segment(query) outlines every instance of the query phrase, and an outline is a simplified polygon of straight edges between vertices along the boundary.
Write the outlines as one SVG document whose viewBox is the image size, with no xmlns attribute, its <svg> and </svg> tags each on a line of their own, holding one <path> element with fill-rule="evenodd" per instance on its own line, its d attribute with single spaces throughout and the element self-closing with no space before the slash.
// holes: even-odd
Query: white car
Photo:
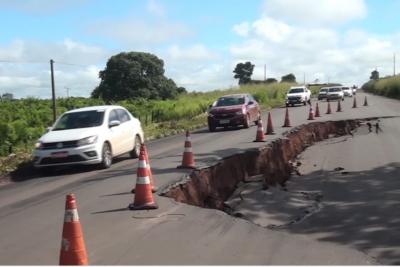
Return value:
<svg viewBox="0 0 400 267">
<path fill-rule="evenodd" d="M 288 105 L 294 106 L 294 104 L 302 104 L 306 105 L 306 103 L 310 100 L 311 96 L 311 91 L 305 86 L 292 86 L 289 90 L 286 96 L 286 106 L 290 106 Z"/>
<path fill-rule="evenodd" d="M 98 164 L 103 168 L 108 168 L 112 165 L 112 158 L 129 152 L 132 157 L 138 157 L 140 150 L 140 146 L 144 139 L 144 136 L 140 121 L 134 117 L 122 106 L 96 106 L 77 109 L 69 111 L 60 116 L 51 128 L 37 141 L 33 155 L 33 163 L 36 168 L 65 165 L 86 164 Z"/>
<path fill-rule="evenodd" d="M 345 97 L 346 96 L 352 97 L 353 95 L 353 90 L 349 87 L 347 87 L 343 86 L 342 89 Z"/>
<path fill-rule="evenodd" d="M 343 87 L 329 87 L 328 89 L 327 96 L 327 100 L 335 100 L 342 99 L 340 100 L 344 101 L 344 94 L 342 88 Z"/>
</svg>

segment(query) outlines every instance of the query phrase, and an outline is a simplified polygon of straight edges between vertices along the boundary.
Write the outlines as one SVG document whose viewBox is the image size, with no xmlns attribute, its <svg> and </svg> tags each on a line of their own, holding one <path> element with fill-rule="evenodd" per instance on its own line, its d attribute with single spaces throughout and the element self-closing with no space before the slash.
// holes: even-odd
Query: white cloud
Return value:
<svg viewBox="0 0 400 267">
<path fill-rule="evenodd" d="M 293 33 L 293 29 L 289 26 L 286 24 L 268 17 L 263 18 L 256 21 L 252 24 L 252 27 L 256 35 L 271 41 L 276 42 L 280 42 L 285 40 Z"/>
<path fill-rule="evenodd" d="M 89 31 L 95 34 L 118 40 L 119 41 L 126 45 L 131 46 L 151 45 L 163 43 L 173 40 L 182 39 L 193 34 L 191 30 L 184 24 L 177 22 L 173 22 L 165 20 L 151 20 L 153 21 L 138 19 L 121 19 L 123 20 L 98 22 L 89 26 Z"/>
<path fill-rule="evenodd" d="M 233 26 L 233 31 L 240 36 L 245 37 L 248 35 L 250 28 L 250 26 L 248 22 L 244 22 Z"/>
<path fill-rule="evenodd" d="M 208 49 L 203 45 L 199 44 L 198 44 L 185 48 L 181 48 L 180 46 L 176 45 L 172 45 L 168 50 L 168 55 L 172 60 L 179 61 L 187 61 L 188 63 L 191 61 L 199 61 L 213 60 L 217 58 L 219 56 L 214 52 L 213 52 Z"/>
<path fill-rule="evenodd" d="M 17 97 L 25 97 L 29 96 L 40 97 L 51 97 L 50 70 L 50 56 L 55 62 L 54 67 L 55 71 L 56 93 L 59 96 L 66 96 L 65 87 L 70 88 L 70 96 L 89 96 L 91 92 L 99 83 L 98 73 L 104 66 L 111 53 L 99 47 L 83 44 L 66 38 L 63 42 L 49 43 L 30 42 L 17 40 L 0 47 L 0 56 L 5 62 L 0 64 L 0 93 L 11 92 Z M 64 63 L 70 63 L 74 65 L 62 64 Z"/>
<path fill-rule="evenodd" d="M 319 1 L 311 0 L 265 0 L 263 10 L 265 15 L 298 24 L 315 24 L 313 25 L 326 24 L 333 25 L 342 24 L 351 21 L 365 18 L 367 14 L 367 8 L 364 0 L 317 0 Z"/>
</svg>

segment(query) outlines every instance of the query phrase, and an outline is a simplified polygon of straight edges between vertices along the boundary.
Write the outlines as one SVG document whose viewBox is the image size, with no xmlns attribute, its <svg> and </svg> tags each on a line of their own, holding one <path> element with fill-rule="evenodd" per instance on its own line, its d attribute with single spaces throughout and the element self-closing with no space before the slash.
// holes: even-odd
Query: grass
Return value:
<svg viewBox="0 0 400 267">
<path fill-rule="evenodd" d="M 371 80 L 363 85 L 363 89 L 368 92 L 380 95 L 386 96 L 391 98 L 400 99 L 400 76 L 398 75 L 394 76 L 382 78 L 376 81 L 375 80 Z"/>
</svg>

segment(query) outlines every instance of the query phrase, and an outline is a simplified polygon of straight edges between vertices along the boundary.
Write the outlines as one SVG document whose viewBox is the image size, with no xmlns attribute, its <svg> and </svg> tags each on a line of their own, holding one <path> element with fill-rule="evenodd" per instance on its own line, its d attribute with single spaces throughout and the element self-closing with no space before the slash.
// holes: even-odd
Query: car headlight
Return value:
<svg viewBox="0 0 400 267">
<path fill-rule="evenodd" d="M 80 139 L 77 143 L 78 146 L 82 146 L 92 144 L 96 142 L 98 137 L 96 134 L 95 136 L 91 136 L 86 138 Z"/>
<path fill-rule="evenodd" d="M 236 115 L 243 115 L 243 111 L 242 110 L 240 111 L 235 112 Z"/>
<path fill-rule="evenodd" d="M 42 149 L 43 147 L 43 143 L 41 141 L 37 141 L 35 144 L 35 149 Z"/>
</svg>

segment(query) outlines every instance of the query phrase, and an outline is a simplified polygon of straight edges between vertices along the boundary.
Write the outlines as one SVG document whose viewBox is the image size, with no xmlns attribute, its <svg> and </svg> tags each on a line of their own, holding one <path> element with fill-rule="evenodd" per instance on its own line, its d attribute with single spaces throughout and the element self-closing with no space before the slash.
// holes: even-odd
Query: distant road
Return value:
<svg viewBox="0 0 400 267">
<path fill-rule="evenodd" d="M 90 168 L 83 168 L 80 172 L 63 170 L 54 176 L 37 178 L 0 187 L 0 265 L 54 265 L 58 264 L 66 193 L 72 192 L 76 194 L 80 218 L 83 227 L 90 263 L 99 265 L 174 264 L 196 265 L 201 264 L 292 264 L 296 265 L 309 264 L 331 264 L 338 265 L 374 263 L 373 259 L 354 248 L 343 245 L 339 242 L 322 242 L 312 237 L 290 234 L 261 228 L 241 219 L 233 218 L 220 211 L 199 208 L 175 202 L 167 198 L 157 196 L 158 210 L 133 212 L 125 209 L 133 199 L 133 195 L 128 192 L 135 186 L 137 160 L 127 158 L 118 160 L 109 170 L 94 170 Z M 205 129 L 192 133 L 192 144 L 197 165 L 202 167 L 214 164 L 223 157 L 266 144 L 253 143 L 256 133 L 256 126 L 247 129 L 220 131 L 210 133 Z M 161 188 L 174 181 L 178 180 L 190 171 L 175 168 L 181 163 L 184 141 L 184 135 L 176 135 L 147 143 L 156 185 Z M 334 120 L 380 116 L 400 116 L 400 101 L 368 95 L 369 107 L 352 108 L 352 99 L 347 97 L 343 104 L 343 112 L 325 116 L 326 106 L 324 101 L 320 106 L 323 117 L 319 120 Z M 292 126 L 307 123 L 308 106 L 289 107 Z M 287 128 L 282 128 L 285 109 L 272 109 L 273 122 L 277 134 L 272 138 L 279 138 Z M 358 106 L 362 105 L 365 94 L 357 94 Z M 335 103 L 331 109 L 336 110 Z"/>
</svg>

